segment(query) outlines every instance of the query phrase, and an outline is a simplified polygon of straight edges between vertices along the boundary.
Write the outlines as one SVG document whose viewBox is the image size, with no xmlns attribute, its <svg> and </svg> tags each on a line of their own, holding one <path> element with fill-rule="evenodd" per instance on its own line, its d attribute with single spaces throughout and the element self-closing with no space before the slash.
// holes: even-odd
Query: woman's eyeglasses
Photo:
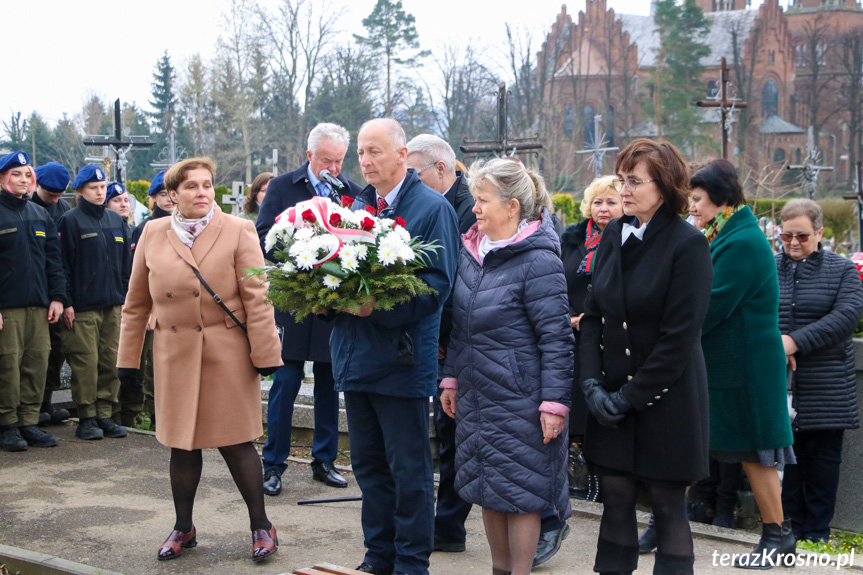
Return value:
<svg viewBox="0 0 863 575">
<path fill-rule="evenodd" d="M 616 192 L 620 192 L 625 186 L 629 191 L 634 193 L 636 189 L 639 184 L 652 182 L 655 181 L 651 179 L 643 180 L 638 180 L 630 178 L 626 179 L 621 179 L 617 178 L 612 181 L 612 185 Z"/>
<path fill-rule="evenodd" d="M 796 237 L 800 243 L 804 243 L 815 233 L 790 233 L 780 232 L 780 238 L 785 242 L 791 242 Z"/>
</svg>

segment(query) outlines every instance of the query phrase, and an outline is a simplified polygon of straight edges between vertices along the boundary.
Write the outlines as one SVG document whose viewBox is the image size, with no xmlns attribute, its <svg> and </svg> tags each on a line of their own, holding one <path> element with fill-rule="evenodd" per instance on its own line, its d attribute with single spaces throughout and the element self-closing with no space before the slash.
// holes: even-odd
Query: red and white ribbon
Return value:
<svg viewBox="0 0 863 575">
<path fill-rule="evenodd" d="M 328 198 L 317 196 L 302 202 L 286 210 L 274 219 L 278 223 L 284 216 L 294 229 L 300 229 L 304 227 L 314 227 L 315 223 L 311 223 L 304 220 L 302 214 L 308 210 L 314 215 L 316 222 L 325 230 L 337 238 L 338 246 L 331 250 L 322 258 L 318 258 L 313 266 L 319 266 L 325 262 L 337 257 L 345 242 L 355 242 L 375 244 L 376 240 L 373 233 L 358 229 L 350 229 L 338 228 L 330 224 L 330 216 L 336 204 Z"/>
</svg>

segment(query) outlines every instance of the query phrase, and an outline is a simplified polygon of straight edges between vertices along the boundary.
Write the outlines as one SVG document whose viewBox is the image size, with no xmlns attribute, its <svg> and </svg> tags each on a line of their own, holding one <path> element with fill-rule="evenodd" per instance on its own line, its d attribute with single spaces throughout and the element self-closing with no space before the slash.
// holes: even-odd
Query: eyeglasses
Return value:
<svg viewBox="0 0 863 575">
<path fill-rule="evenodd" d="M 421 169 L 416 171 L 416 175 L 418 175 L 427 170 L 435 166 L 436 162 L 434 162 L 426 166 Z"/>
<path fill-rule="evenodd" d="M 791 242 L 796 237 L 800 243 L 804 243 L 815 233 L 789 233 L 781 232 L 779 235 L 781 239 L 785 242 Z"/>
<path fill-rule="evenodd" d="M 654 180 L 649 179 L 645 180 L 638 180 L 630 178 L 624 179 L 615 178 L 612 182 L 613 188 L 618 192 L 622 191 L 624 186 L 630 191 L 634 193 L 638 185 L 640 184 L 653 182 Z"/>
</svg>

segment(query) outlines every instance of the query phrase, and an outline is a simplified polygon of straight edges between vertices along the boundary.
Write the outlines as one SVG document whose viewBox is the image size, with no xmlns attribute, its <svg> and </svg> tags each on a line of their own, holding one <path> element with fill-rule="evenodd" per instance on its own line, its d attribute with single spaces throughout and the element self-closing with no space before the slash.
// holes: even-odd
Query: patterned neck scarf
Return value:
<svg viewBox="0 0 863 575">
<path fill-rule="evenodd" d="M 735 206 L 731 206 L 719 213 L 705 225 L 704 233 L 709 243 L 713 242 L 721 230 L 732 216 L 744 206 L 739 205 Z"/>
<path fill-rule="evenodd" d="M 599 227 L 592 218 L 588 222 L 586 230 L 586 238 L 584 243 L 587 253 L 581 262 L 577 271 L 577 275 L 586 276 L 592 275 L 593 269 L 593 259 L 597 248 L 600 242 L 602 232 Z"/>
<path fill-rule="evenodd" d="M 191 249 L 195 240 L 203 231 L 213 218 L 215 210 L 215 203 L 214 201 L 209 213 L 203 217 L 198 219 L 186 219 L 180 213 L 179 209 L 175 209 L 172 214 L 172 228 L 184 244 Z"/>
</svg>

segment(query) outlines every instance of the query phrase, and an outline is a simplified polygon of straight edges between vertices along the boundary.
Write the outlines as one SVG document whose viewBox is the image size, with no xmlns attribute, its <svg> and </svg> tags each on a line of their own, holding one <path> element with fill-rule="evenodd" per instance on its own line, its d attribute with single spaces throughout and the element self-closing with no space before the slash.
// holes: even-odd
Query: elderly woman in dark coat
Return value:
<svg viewBox="0 0 863 575">
<path fill-rule="evenodd" d="M 814 201 L 801 199 L 788 202 L 781 212 L 783 252 L 775 255 L 779 280 L 779 325 L 788 360 L 795 369 L 791 384 L 796 417 L 792 423 L 797 464 L 786 467 L 783 483 L 782 498 L 785 512 L 790 516 L 793 532 L 798 539 L 825 540 L 829 538 L 829 526 L 833 516 L 838 486 L 844 430 L 859 427 L 854 352 L 851 337 L 863 312 L 863 296 L 860 278 L 853 262 L 834 253 L 821 250 L 820 242 L 823 234 L 823 213 Z"/>
<path fill-rule="evenodd" d="M 694 560 L 692 539 L 684 503 L 686 484 L 708 475 L 708 405 L 706 372 L 699 334 L 708 306 L 713 275 L 708 244 L 701 233 L 679 217 L 687 211 L 688 171 L 679 151 L 668 143 L 636 138 L 619 154 L 615 168 L 624 216 L 608 224 L 596 255 L 596 269 L 581 321 L 580 364 L 582 386 L 590 412 L 585 440 L 586 456 L 598 469 L 604 504 L 594 570 L 601 573 L 628 573 L 637 568 L 638 552 L 635 507 L 640 483 L 646 485 L 651 495 L 659 538 L 654 573 L 692 574 Z"/>
<path fill-rule="evenodd" d="M 567 425 L 573 364 L 573 344 L 559 244 L 549 214 L 551 201 L 540 176 L 510 161 L 493 160 L 472 166 L 469 179 L 478 223 L 464 236 L 453 298 L 453 329 L 442 384 L 441 405 L 456 421 L 456 488 L 463 499 L 481 506 L 495 575 L 530 573 L 540 532 L 540 513 L 548 510 L 565 520 L 570 513 L 566 475 Z"/>
<path fill-rule="evenodd" d="M 561 249 L 568 294 L 570 320 L 575 338 L 575 355 L 578 356 L 579 323 L 583 314 L 585 300 L 589 292 L 592 276 L 595 269 L 594 259 L 604 230 L 610 221 L 624 215 L 618 191 L 613 187 L 614 176 L 604 176 L 593 180 L 585 190 L 581 206 L 581 212 L 585 219 L 567 227 L 561 238 Z M 572 404 L 569 419 L 569 428 L 570 440 L 582 445 L 586 427 L 588 411 L 579 383 L 579 372 L 576 365 L 572 395 Z M 588 476 L 588 484 L 586 489 L 572 492 L 573 497 L 595 501 L 599 500 L 598 478 L 591 472 Z"/>
<path fill-rule="evenodd" d="M 702 342 L 707 370 L 710 399 L 710 455 L 721 463 L 741 463 L 748 477 L 763 520 L 761 540 L 753 553 L 740 559 L 735 566 L 762 569 L 773 566 L 763 560 L 765 551 L 778 561 L 787 556 L 794 557 L 795 543 L 789 523 L 784 521 L 778 470 L 795 462 L 786 402 L 785 360 L 776 311 L 779 295 L 770 247 L 745 201 L 736 170 L 728 160 L 716 160 L 696 172 L 691 179 L 692 213 L 703 222 L 713 261 L 714 276 L 710 303 L 702 330 Z"/>
</svg>

